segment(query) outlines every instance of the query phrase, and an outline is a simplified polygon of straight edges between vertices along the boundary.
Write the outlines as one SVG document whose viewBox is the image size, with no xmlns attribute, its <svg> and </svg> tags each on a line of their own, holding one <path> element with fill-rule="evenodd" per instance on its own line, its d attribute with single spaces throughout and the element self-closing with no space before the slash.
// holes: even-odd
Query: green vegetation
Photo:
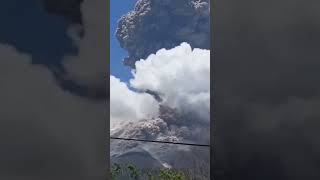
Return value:
<svg viewBox="0 0 320 180">
<path fill-rule="evenodd" d="M 139 170 L 135 165 L 128 163 L 126 164 L 113 164 L 111 170 L 111 180 L 123 180 L 121 179 L 130 180 L 195 180 L 193 179 L 200 180 L 206 180 L 210 178 L 203 176 L 205 175 L 195 176 L 194 171 L 186 170 L 163 169 L 143 170 Z"/>
</svg>

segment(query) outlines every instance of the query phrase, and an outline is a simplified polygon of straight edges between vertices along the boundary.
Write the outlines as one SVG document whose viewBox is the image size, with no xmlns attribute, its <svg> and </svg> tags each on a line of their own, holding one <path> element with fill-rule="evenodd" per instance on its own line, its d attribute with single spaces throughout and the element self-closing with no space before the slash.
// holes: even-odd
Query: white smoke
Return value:
<svg viewBox="0 0 320 180">
<path fill-rule="evenodd" d="M 110 102 L 111 106 L 110 107 L 110 121 L 111 129 L 115 127 L 115 125 L 120 123 L 124 121 L 128 122 L 129 121 L 133 121 L 146 118 L 150 118 L 154 117 L 158 115 L 159 105 L 157 101 L 150 95 L 145 93 L 138 93 L 130 90 L 126 84 L 122 82 L 114 76 L 110 76 L 110 95 L 111 93 Z"/>
<path fill-rule="evenodd" d="M 160 96 L 162 101 L 158 103 L 154 97 L 146 93 L 139 93 L 129 89 L 127 85 L 113 76 L 110 76 L 110 91 L 111 98 L 110 102 L 111 108 L 111 126 L 113 129 L 116 122 L 124 122 L 134 120 L 149 119 L 158 115 L 160 105 L 164 105 L 176 109 L 181 113 L 186 114 L 188 113 L 197 114 L 199 119 L 203 119 L 209 122 L 210 108 L 210 50 L 194 49 L 193 51 L 189 44 L 183 42 L 181 45 L 169 50 L 161 49 L 155 54 L 150 55 L 146 60 L 141 60 L 136 62 L 136 69 L 132 71 L 134 78 L 130 80 L 130 86 L 140 91 L 145 91 L 150 90 Z"/>
<path fill-rule="evenodd" d="M 194 49 L 194 51 L 188 43 L 182 43 L 181 45 L 169 50 L 163 49 L 160 50 L 155 54 L 150 55 L 146 60 L 141 60 L 136 62 L 136 70 L 133 72 L 134 78 L 130 80 L 131 87 L 141 90 L 150 90 L 159 94 L 163 101 L 163 104 L 172 108 L 176 108 L 183 113 L 195 113 L 204 119 L 209 119 L 210 109 L 210 50 Z"/>
</svg>

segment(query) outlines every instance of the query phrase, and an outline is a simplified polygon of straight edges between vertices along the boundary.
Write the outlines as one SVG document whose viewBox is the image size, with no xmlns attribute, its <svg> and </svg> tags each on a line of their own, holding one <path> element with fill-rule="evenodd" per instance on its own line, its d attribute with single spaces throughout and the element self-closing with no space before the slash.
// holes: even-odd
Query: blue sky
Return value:
<svg viewBox="0 0 320 180">
<path fill-rule="evenodd" d="M 127 67 L 122 64 L 122 59 L 127 55 L 126 51 L 121 48 L 118 41 L 115 36 L 115 33 L 117 26 L 118 19 L 123 15 L 133 9 L 135 4 L 136 0 L 110 0 L 110 10 L 111 8 L 110 17 L 110 49 L 110 70 L 111 74 L 125 82 L 129 82 L 127 81 L 132 77 L 130 68 Z"/>
</svg>

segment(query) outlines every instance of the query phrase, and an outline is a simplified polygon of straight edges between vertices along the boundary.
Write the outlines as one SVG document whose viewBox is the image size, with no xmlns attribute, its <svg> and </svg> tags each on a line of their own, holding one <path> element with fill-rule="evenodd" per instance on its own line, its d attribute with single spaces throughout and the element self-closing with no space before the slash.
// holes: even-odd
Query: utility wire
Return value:
<svg viewBox="0 0 320 180">
<path fill-rule="evenodd" d="M 210 145 L 206 144 L 198 144 L 188 143 L 174 142 L 164 141 L 148 140 L 139 139 L 129 138 L 124 138 L 114 137 L 110 137 L 110 139 L 118 140 L 133 141 L 147 142 L 156 143 L 171 144 L 181 145 L 194 146 L 206 147 L 210 147 Z"/>
</svg>

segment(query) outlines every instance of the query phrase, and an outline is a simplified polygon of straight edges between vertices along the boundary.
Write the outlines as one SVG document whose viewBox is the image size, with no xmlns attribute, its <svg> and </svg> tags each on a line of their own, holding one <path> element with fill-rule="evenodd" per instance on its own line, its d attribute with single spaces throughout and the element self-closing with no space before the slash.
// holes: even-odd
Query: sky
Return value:
<svg viewBox="0 0 320 180">
<path fill-rule="evenodd" d="M 127 54 L 127 52 L 121 48 L 115 34 L 117 26 L 117 23 L 120 17 L 133 9 L 135 4 L 136 0 L 120 0 L 122 1 L 115 0 L 111 0 L 110 3 L 111 10 L 110 23 L 110 58 L 110 68 L 111 74 L 125 82 L 129 82 L 127 81 L 132 77 L 130 68 L 127 67 L 122 64 L 122 60 Z"/>
</svg>

